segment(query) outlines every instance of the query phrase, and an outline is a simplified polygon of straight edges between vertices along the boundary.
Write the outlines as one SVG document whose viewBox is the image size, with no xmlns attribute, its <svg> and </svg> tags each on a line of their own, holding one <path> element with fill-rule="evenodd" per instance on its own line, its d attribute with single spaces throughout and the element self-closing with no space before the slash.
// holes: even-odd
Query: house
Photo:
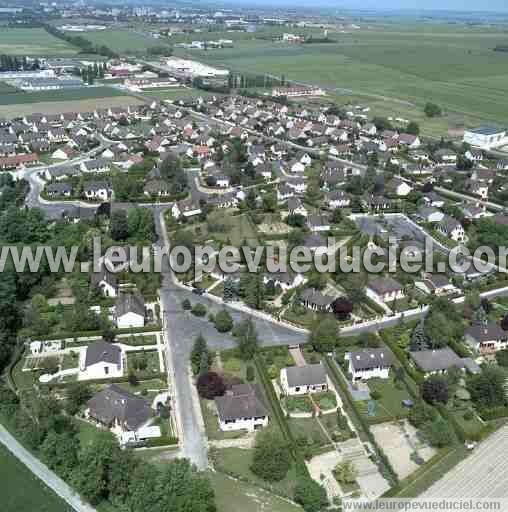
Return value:
<svg viewBox="0 0 508 512">
<path fill-rule="evenodd" d="M 307 187 L 307 183 L 304 179 L 294 178 L 295 179 L 291 179 L 286 182 L 287 186 L 291 187 L 297 194 L 302 194 L 306 191 Z"/>
<path fill-rule="evenodd" d="M 290 197 L 287 202 L 287 208 L 290 215 L 300 215 L 306 217 L 307 217 L 308 213 L 302 202 L 298 198 L 294 197 Z"/>
<path fill-rule="evenodd" d="M 479 162 L 483 161 L 483 151 L 480 149 L 476 149 L 472 148 L 468 150 L 467 150 L 465 154 L 465 157 L 469 160 L 473 162 Z"/>
<path fill-rule="evenodd" d="M 238 384 L 231 387 L 224 396 L 217 397 L 214 399 L 218 414 L 219 428 L 224 432 L 230 431 L 245 430 L 252 432 L 268 425 L 268 410 L 264 402 L 263 396 L 257 384 Z"/>
<path fill-rule="evenodd" d="M 373 299 L 376 301 L 385 303 L 403 299 L 405 295 L 404 290 L 401 284 L 392 278 L 385 278 L 379 277 L 371 280 L 366 287 L 366 293 L 368 297 Z"/>
<path fill-rule="evenodd" d="M 292 173 L 300 174 L 304 172 L 306 168 L 304 164 L 301 161 L 297 160 L 293 160 L 289 162 L 288 167 L 289 171 Z"/>
<path fill-rule="evenodd" d="M 266 272 L 263 277 L 263 281 L 266 285 L 269 282 L 273 282 L 276 287 L 280 287 L 284 291 L 295 288 L 304 282 L 305 278 L 301 273 L 277 272 Z"/>
<path fill-rule="evenodd" d="M 466 329 L 464 336 L 467 344 L 478 353 L 483 354 L 489 354 L 508 348 L 508 332 L 504 331 L 496 322 L 490 322 L 484 325 L 474 325 Z"/>
<path fill-rule="evenodd" d="M 444 206 L 445 202 L 443 198 L 433 191 L 428 193 L 423 196 L 423 202 L 424 200 L 426 206 L 431 207 L 441 208 Z"/>
<path fill-rule="evenodd" d="M 466 190 L 472 194 L 480 197 L 480 198 L 485 200 L 488 199 L 489 190 L 489 186 L 486 182 L 471 179 L 466 181 L 465 186 Z"/>
<path fill-rule="evenodd" d="M 329 209 L 344 208 L 349 207 L 351 203 L 351 199 L 349 195 L 341 190 L 329 192 L 325 194 L 325 201 Z"/>
<path fill-rule="evenodd" d="M 321 363 L 302 366 L 287 367 L 280 370 L 280 382 L 284 395 L 291 396 L 320 392 L 328 390 L 328 381 L 325 368 Z"/>
<path fill-rule="evenodd" d="M 124 328 L 137 328 L 144 327 L 145 321 L 145 305 L 143 297 L 137 293 L 121 293 L 117 299 L 115 306 L 115 316 L 117 328 L 121 329 Z"/>
<path fill-rule="evenodd" d="M 437 162 L 448 163 L 456 163 L 457 161 L 457 154 L 454 150 L 445 148 L 442 148 L 434 153 L 434 158 Z"/>
<path fill-rule="evenodd" d="M 393 354 L 387 348 L 375 348 L 358 351 L 345 353 L 345 360 L 348 361 L 348 371 L 352 376 L 352 381 L 367 380 L 371 378 L 375 378 L 388 379 L 390 369 L 393 365 L 394 359 Z"/>
<path fill-rule="evenodd" d="M 124 365 L 121 348 L 116 345 L 102 341 L 97 341 L 87 346 L 86 350 L 80 352 L 79 371 L 78 380 L 86 380 L 123 377 Z"/>
<path fill-rule="evenodd" d="M 299 297 L 299 301 L 306 307 L 315 311 L 326 312 L 331 310 L 332 305 L 335 300 L 335 297 L 330 296 L 322 294 L 320 291 L 313 288 L 307 288 L 300 293 Z"/>
<path fill-rule="evenodd" d="M 451 239 L 457 242 L 465 242 L 465 232 L 461 224 L 455 219 L 451 217 L 446 215 L 442 220 L 437 226 L 437 230 L 446 237 Z"/>
<path fill-rule="evenodd" d="M 107 269 L 105 264 L 101 262 L 101 268 L 99 271 L 91 273 L 91 286 L 97 289 L 99 289 L 103 296 L 108 297 L 117 297 L 118 293 L 118 279 L 116 274 L 112 272 Z"/>
<path fill-rule="evenodd" d="M 467 370 L 473 373 L 478 373 L 479 369 L 477 365 L 469 358 L 461 358 L 452 350 L 448 347 L 440 349 L 416 351 L 409 352 L 409 356 L 418 369 L 424 373 L 426 377 L 430 375 L 446 373 L 451 368 L 457 368 L 463 370 Z"/>
<path fill-rule="evenodd" d="M 191 199 L 191 198 L 185 200 L 179 201 L 173 205 L 171 211 L 174 218 L 178 219 L 182 215 L 186 218 L 201 214 L 202 211 L 200 206 Z"/>
<path fill-rule="evenodd" d="M 408 147 L 412 149 L 416 149 L 420 147 L 421 146 L 421 142 L 418 136 L 412 134 L 402 133 L 401 133 L 398 138 L 399 144 Z"/>
<path fill-rule="evenodd" d="M 444 213 L 436 208 L 430 207 L 424 207 L 419 208 L 416 215 L 424 222 L 431 223 L 438 223 L 442 221 L 444 217 Z"/>
<path fill-rule="evenodd" d="M 59 182 L 60 183 L 52 183 L 48 185 L 45 190 L 48 196 L 52 197 L 57 196 L 64 196 L 68 197 L 72 195 L 73 189 L 71 184 Z"/>
<path fill-rule="evenodd" d="M 421 281 L 416 281 L 414 286 L 423 292 L 430 295 L 431 294 L 439 296 L 446 295 L 455 292 L 456 290 L 455 286 L 450 282 L 448 277 L 444 274 L 428 274 L 424 274 L 424 279 Z"/>
<path fill-rule="evenodd" d="M 386 189 L 400 197 L 405 197 L 414 189 L 410 184 L 403 180 L 399 177 L 394 177 L 387 185 Z"/>
<path fill-rule="evenodd" d="M 95 199 L 99 199 L 103 201 L 107 201 L 111 194 L 111 189 L 109 185 L 105 182 L 98 182 L 92 181 L 90 182 L 85 182 L 83 186 L 83 191 L 85 198 L 91 200 Z"/>
<path fill-rule="evenodd" d="M 171 195 L 171 188 L 170 184 L 165 181 L 161 179 L 153 179 L 146 182 L 144 188 L 144 195 L 151 196 L 166 197 Z"/>
<path fill-rule="evenodd" d="M 311 232 L 325 232 L 330 231 L 331 227 L 329 220 L 323 215 L 312 214 L 308 216 L 307 221 L 307 226 Z"/>
<path fill-rule="evenodd" d="M 153 412 L 147 401 L 140 397 L 135 396 L 117 385 L 113 384 L 94 395 L 87 403 L 85 415 L 88 419 L 94 421 L 103 426 L 108 428 L 119 436 L 125 432 L 139 433 L 133 438 L 137 441 L 143 439 L 143 428 L 153 419 Z"/>
<path fill-rule="evenodd" d="M 108 172 L 110 169 L 110 162 L 105 159 L 102 158 L 98 159 L 94 159 L 87 161 L 81 163 L 81 168 L 82 172 L 95 173 L 99 173 Z"/>
<path fill-rule="evenodd" d="M 34 153 L 28 154 L 17 154 L 17 155 L 0 158 L 0 170 L 13 169 L 18 168 L 22 168 L 31 165 L 36 165 L 39 161 L 38 155 Z"/>
<path fill-rule="evenodd" d="M 505 145 L 507 142 L 506 130 L 490 126 L 485 126 L 473 129 L 465 129 L 462 141 L 474 147 L 489 151 L 488 150 Z"/>
<path fill-rule="evenodd" d="M 294 189 L 286 184 L 282 182 L 277 188 L 277 198 L 278 202 L 282 202 L 289 198 L 294 197 L 295 193 Z"/>
</svg>

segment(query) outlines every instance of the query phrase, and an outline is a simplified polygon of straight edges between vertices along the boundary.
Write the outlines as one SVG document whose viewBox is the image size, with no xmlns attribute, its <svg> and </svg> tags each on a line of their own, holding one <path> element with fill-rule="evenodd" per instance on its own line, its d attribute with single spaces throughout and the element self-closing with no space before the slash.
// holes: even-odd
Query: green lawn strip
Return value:
<svg viewBox="0 0 508 512">
<path fill-rule="evenodd" d="M 220 512 L 237 512 L 241 510 L 243 512 L 301 512 L 301 507 L 256 486 L 233 478 L 219 472 L 208 472 L 207 476 L 210 480 L 215 493 L 217 508 Z"/>
<path fill-rule="evenodd" d="M 0 445 L 0 479 L 2 483 L 1 508 L 2 512 L 34 511 L 43 512 L 68 512 L 70 507 L 40 480 L 23 464 L 2 445 Z"/>
</svg>

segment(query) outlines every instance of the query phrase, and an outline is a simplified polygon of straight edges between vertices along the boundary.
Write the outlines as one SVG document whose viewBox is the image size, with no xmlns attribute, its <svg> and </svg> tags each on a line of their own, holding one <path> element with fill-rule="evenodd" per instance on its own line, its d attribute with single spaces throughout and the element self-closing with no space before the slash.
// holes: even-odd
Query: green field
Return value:
<svg viewBox="0 0 508 512">
<path fill-rule="evenodd" d="M 7 28 L 3 27 L 0 31 L 0 54 L 4 54 L 26 56 L 42 56 L 46 57 L 65 56 L 71 56 L 76 54 L 77 49 L 71 45 L 49 34 L 43 28 Z"/>
<path fill-rule="evenodd" d="M 34 511 L 43 512 L 66 512 L 71 509 L 48 488 L 5 448 L 0 445 L 0 479 L 2 483 L 2 494 L 0 500 L 2 512 Z"/>
<path fill-rule="evenodd" d="M 120 91 L 116 89 L 104 86 L 98 86 L 96 87 L 86 87 L 74 89 L 69 89 L 50 91 L 43 91 L 31 93 L 27 93 L 23 92 L 15 93 L 0 94 L 0 105 L 25 104 L 44 102 L 61 101 L 68 101 L 85 100 L 101 98 L 125 96 L 125 92 Z"/>
<path fill-rule="evenodd" d="M 163 40 L 158 40 L 142 33 L 126 30 L 119 29 L 115 30 L 111 30 L 107 29 L 102 31 L 88 32 L 82 36 L 89 40 L 96 45 L 104 45 L 119 53 L 137 53 L 146 51 L 150 47 L 160 46 L 166 44 Z"/>
<path fill-rule="evenodd" d="M 508 115 L 508 54 L 492 51 L 495 46 L 508 40 L 506 34 L 500 29 L 455 28 L 441 25 L 426 24 L 356 31 L 352 34 L 331 34 L 336 44 L 291 45 L 269 41 L 249 40 L 236 42 L 234 48 L 217 51 L 193 51 L 181 52 L 210 63 L 245 72 L 272 74 L 294 80 L 322 85 L 341 98 L 346 103 L 350 94 L 389 102 L 391 115 L 404 116 L 421 110 L 426 101 L 436 102 L 451 113 L 450 124 L 474 123 L 484 119 L 504 123 Z"/>
<path fill-rule="evenodd" d="M 148 98 L 162 101 L 167 100 L 193 99 L 194 98 L 212 96 L 213 94 L 209 92 L 197 89 L 190 88 L 184 87 L 177 87 L 169 89 L 163 89 L 143 90 L 142 95 Z"/>
</svg>

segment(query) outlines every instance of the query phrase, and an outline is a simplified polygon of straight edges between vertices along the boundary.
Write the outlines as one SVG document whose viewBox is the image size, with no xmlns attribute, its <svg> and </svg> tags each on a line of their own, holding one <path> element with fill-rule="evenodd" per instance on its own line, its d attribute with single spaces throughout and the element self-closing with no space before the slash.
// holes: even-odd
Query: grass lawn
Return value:
<svg viewBox="0 0 508 512">
<path fill-rule="evenodd" d="M 209 440 L 237 439 L 246 433 L 242 431 L 224 432 L 220 430 L 216 413 L 216 408 L 214 402 L 204 399 L 200 399 L 201 408 L 205 425 L 206 434 Z"/>
<path fill-rule="evenodd" d="M 331 444 L 329 439 L 315 418 L 292 418 L 287 421 L 291 431 L 297 442 L 304 450 L 306 448 L 315 449 Z"/>
<path fill-rule="evenodd" d="M 138 395 L 142 395 L 145 399 L 150 400 L 156 396 L 157 392 L 147 390 L 167 390 L 167 384 L 163 380 L 156 378 L 158 379 L 151 379 L 139 381 L 138 385 L 134 386 L 127 382 L 123 382 L 116 384 L 119 386 L 133 394 Z M 148 391 L 144 396 L 143 394 L 144 390 Z"/>
<path fill-rule="evenodd" d="M 337 406 L 337 402 L 335 393 L 331 391 L 325 391 L 327 392 L 316 393 L 312 395 L 312 398 L 322 411 L 326 411 L 332 409 L 333 409 Z"/>
<path fill-rule="evenodd" d="M 302 510 L 299 506 L 295 505 L 251 484 L 236 480 L 228 476 L 218 472 L 210 472 L 206 474 L 210 481 L 215 492 L 217 508 L 220 512 L 237 512 L 240 510 L 243 512 L 301 512 Z"/>
<path fill-rule="evenodd" d="M 81 35 L 96 45 L 105 45 L 117 52 L 122 53 L 136 53 L 145 52 L 148 48 L 167 44 L 163 39 L 157 40 L 146 35 L 129 30 L 116 29 L 112 30 L 109 29 L 101 31 L 87 32 Z"/>
<path fill-rule="evenodd" d="M 235 350 L 228 350 L 221 352 L 221 356 L 223 371 L 227 376 L 234 377 L 238 378 L 247 383 L 247 376 L 246 374 L 248 366 L 252 366 L 255 371 L 255 367 L 253 363 L 248 363 L 239 358 L 235 354 Z M 257 374 L 254 370 L 254 380 L 250 381 L 250 382 L 254 383 L 258 381 Z"/>
<path fill-rule="evenodd" d="M 23 372 L 22 370 L 26 360 L 22 357 L 14 367 L 12 371 L 12 377 L 17 388 L 21 390 L 26 389 L 31 389 L 36 382 L 38 382 L 38 377 L 44 372 L 39 370 L 35 371 Z"/>
<path fill-rule="evenodd" d="M 462 408 L 460 409 L 454 409 L 449 411 L 454 417 L 459 424 L 464 430 L 468 436 L 474 438 L 479 435 L 486 426 L 480 419 L 473 409 L 473 415 L 471 419 L 466 419 L 464 416 L 465 413 L 472 409 L 466 408 Z"/>
<path fill-rule="evenodd" d="M 104 429 L 100 429 L 89 423 L 85 421 L 75 418 L 74 420 L 79 430 L 78 436 L 80 441 L 80 443 L 83 448 L 90 444 L 100 436 L 108 432 Z"/>
<path fill-rule="evenodd" d="M 68 57 L 76 54 L 78 49 L 70 44 L 51 35 L 42 28 L 9 28 L 3 27 L 0 31 L 0 54 L 16 55 L 21 56 L 40 56 L 49 57 L 53 56 Z"/>
<path fill-rule="evenodd" d="M 302 308 L 302 310 L 295 312 L 290 306 L 283 315 L 283 319 L 288 321 L 304 328 L 309 328 L 316 323 L 317 320 L 323 316 L 322 314 L 312 311 L 306 308 Z"/>
<path fill-rule="evenodd" d="M 237 475 L 248 482 L 274 492 L 278 494 L 292 498 L 294 493 L 294 489 L 296 482 L 296 472 L 294 467 L 290 468 L 287 475 L 282 481 L 272 483 L 266 482 L 252 473 L 249 469 L 252 463 L 253 450 L 247 450 L 236 448 L 226 448 L 224 449 L 215 450 L 213 454 L 214 466 L 217 470 L 227 474 Z"/>
<path fill-rule="evenodd" d="M 283 403 L 283 407 L 289 412 L 300 413 L 309 413 L 314 410 L 314 406 L 312 402 L 306 394 L 305 396 L 285 397 L 282 399 Z"/>
<path fill-rule="evenodd" d="M 2 482 L 2 496 L 0 500 L 2 512 L 34 511 L 43 512 L 68 512 L 71 508 L 62 500 L 18 460 L 2 445 L 0 445 L 0 478 Z"/>
<path fill-rule="evenodd" d="M 138 376 L 138 378 L 150 378 L 150 376 L 157 375 L 160 373 L 159 354 L 157 350 L 150 350 L 152 351 L 128 352 L 127 355 L 127 371 L 128 373 L 132 372 Z"/>
<path fill-rule="evenodd" d="M 375 415 L 370 418 L 367 414 L 367 402 L 360 402 L 358 403 L 363 415 L 368 421 L 372 420 L 377 422 L 381 419 L 386 417 L 389 420 L 395 417 L 407 417 L 409 410 L 402 405 L 402 400 L 412 399 L 402 384 L 400 390 L 396 387 L 392 377 L 388 379 L 369 379 L 368 384 L 371 394 L 378 391 L 380 398 L 375 400 L 376 404 L 375 411 Z"/>
</svg>

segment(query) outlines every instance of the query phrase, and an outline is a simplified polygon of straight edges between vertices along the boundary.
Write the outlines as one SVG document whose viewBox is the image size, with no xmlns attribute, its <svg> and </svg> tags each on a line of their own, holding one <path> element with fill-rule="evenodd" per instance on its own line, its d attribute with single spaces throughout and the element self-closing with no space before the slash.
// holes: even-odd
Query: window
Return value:
<svg viewBox="0 0 508 512">
<path fill-rule="evenodd" d="M 109 373 L 109 367 L 105 366 L 104 369 L 105 375 L 108 375 Z"/>
</svg>

